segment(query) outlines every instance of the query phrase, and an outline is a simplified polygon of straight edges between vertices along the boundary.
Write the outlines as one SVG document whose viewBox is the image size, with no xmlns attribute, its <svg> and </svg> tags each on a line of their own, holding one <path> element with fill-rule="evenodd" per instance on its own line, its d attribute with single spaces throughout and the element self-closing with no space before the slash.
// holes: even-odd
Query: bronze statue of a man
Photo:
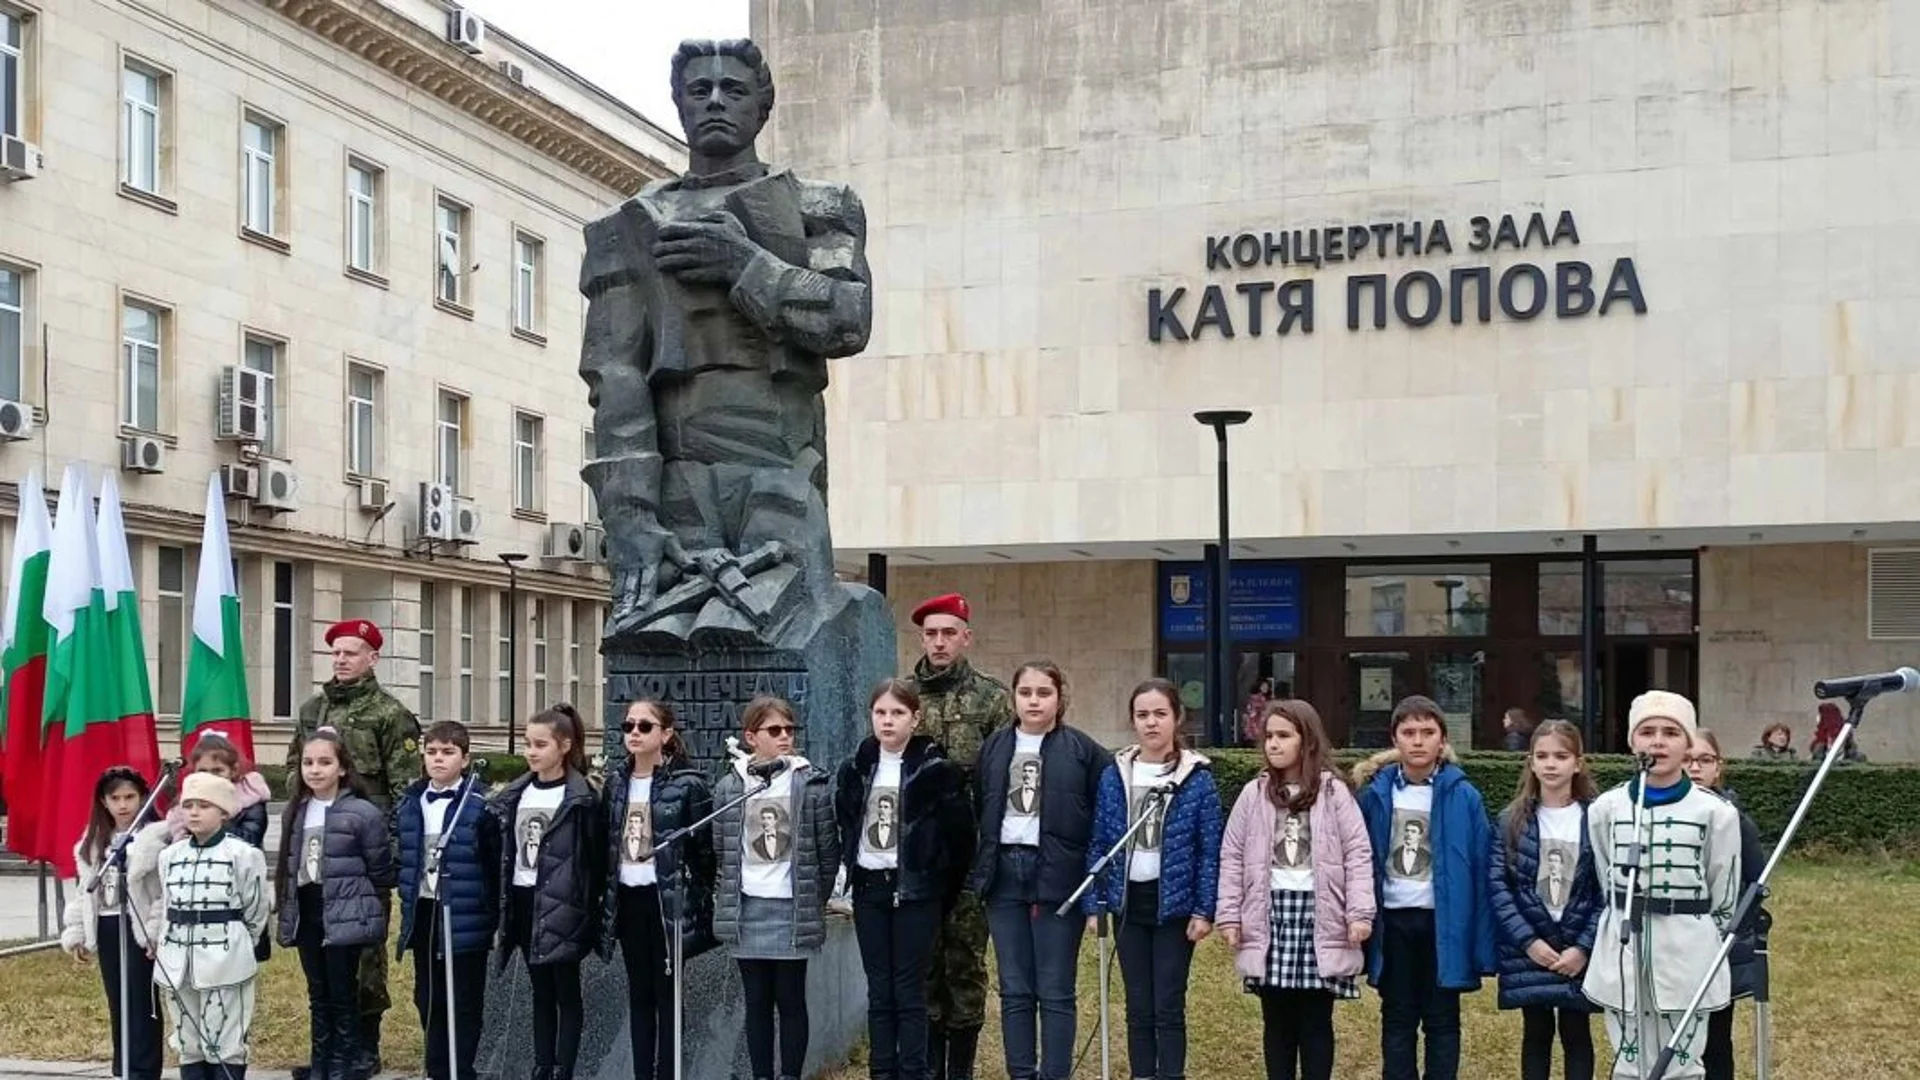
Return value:
<svg viewBox="0 0 1920 1080">
<path fill-rule="evenodd" d="M 580 369 L 593 405 L 597 456 L 582 472 L 599 501 L 615 583 L 608 640 L 704 640 L 780 644 L 824 620 L 845 600 L 835 585 L 827 512 L 824 407 L 828 359 L 859 353 L 871 333 L 871 302 L 863 207 L 849 187 L 804 180 L 760 162 L 754 145 L 775 104 L 771 70 L 751 41 L 684 41 L 671 60 L 672 89 L 691 156 L 686 176 L 652 184 L 587 229 L 581 285 L 589 306 Z"/>
</svg>

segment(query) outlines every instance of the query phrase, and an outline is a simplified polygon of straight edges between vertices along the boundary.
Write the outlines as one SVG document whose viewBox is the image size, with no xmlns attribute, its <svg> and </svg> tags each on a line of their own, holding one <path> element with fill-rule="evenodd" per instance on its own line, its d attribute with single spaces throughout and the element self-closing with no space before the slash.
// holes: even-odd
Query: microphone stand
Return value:
<svg viewBox="0 0 1920 1080">
<path fill-rule="evenodd" d="M 454 950 L 450 915 L 440 894 L 440 872 L 444 862 L 444 853 L 479 780 L 484 759 L 476 759 L 471 763 L 462 783 L 461 796 L 442 823 L 442 829 L 428 858 L 427 871 L 434 883 L 434 910 L 443 955 L 441 969 L 446 988 L 447 1080 L 459 1080 L 457 1025 L 457 1010 L 455 1006 L 456 982 L 453 969 Z M 430 1008 L 432 996 L 429 988 Z"/>
<path fill-rule="evenodd" d="M 1147 801 L 1139 817 L 1092 867 L 1079 885 L 1055 912 L 1057 916 L 1064 918 L 1069 916 L 1082 897 L 1104 874 L 1114 860 L 1127 850 L 1134 837 L 1149 821 L 1164 817 L 1166 800 L 1172 795 L 1173 785 L 1161 785 L 1150 789 Z M 1100 1002 L 1099 1033 L 1101 1044 L 1101 1080 L 1111 1080 L 1111 1054 L 1109 1024 L 1110 1002 L 1110 941 L 1109 916 L 1104 911 L 1096 917 L 1098 953 L 1098 982 Z"/>
<path fill-rule="evenodd" d="M 1661 1050 L 1650 1079 L 1661 1080 L 1676 1055 L 1689 1022 L 1698 1014 L 1715 976 L 1730 954 L 1738 928 L 1769 893 L 1768 882 L 1786 852 L 1832 768 L 1845 753 L 1872 693 L 1867 692 L 1848 697 L 1849 715 L 1785 827 L 1760 875 L 1745 891 L 1728 924 L 1715 959 L 1699 983 L 1668 1044 Z M 1767 969 L 1761 958 L 1759 987 L 1756 991 L 1756 1039 L 1760 1044 L 1756 1059 L 1759 1080 L 1769 1080 L 1771 1060 L 1770 1047 L 1770 991 L 1766 989 Z"/>
<path fill-rule="evenodd" d="M 132 944 L 129 922 L 134 916 L 127 894 L 125 865 L 129 846 L 166 788 L 172 783 L 184 763 L 180 758 L 164 762 L 158 777 L 125 833 L 113 841 L 102 863 L 101 870 L 87 890 L 90 894 L 98 892 L 109 870 L 119 870 L 119 912 L 117 934 L 119 954 L 118 978 L 121 1078 L 131 1076 L 132 1022 L 128 969 Z"/>
<path fill-rule="evenodd" d="M 668 962 L 673 984 L 673 1075 L 676 1079 L 684 1076 L 683 1060 L 684 1048 L 684 941 L 682 925 L 687 885 L 686 860 L 675 853 L 674 876 L 674 896 L 662 906 L 672 909 L 668 915 Z M 759 785 L 744 789 L 741 794 L 697 821 L 669 832 L 654 840 L 654 851 L 657 865 L 659 852 L 670 849 L 723 815 L 772 787 L 777 772 L 766 776 L 755 776 Z"/>
<path fill-rule="evenodd" d="M 1619 932 L 1619 947 L 1622 959 L 1631 950 L 1635 962 L 1634 997 L 1635 1044 L 1641 1048 L 1636 1056 L 1638 1075 L 1647 1080 L 1647 1050 L 1658 1037 L 1657 1004 L 1651 996 L 1652 982 L 1645 930 L 1647 903 L 1640 893 L 1647 843 L 1642 831 L 1647 825 L 1646 795 L 1650 777 L 1650 765 L 1643 756 L 1636 779 L 1632 818 L 1632 838 L 1626 853 L 1627 883 Z M 1623 980 L 1622 996 L 1628 991 Z"/>
</svg>

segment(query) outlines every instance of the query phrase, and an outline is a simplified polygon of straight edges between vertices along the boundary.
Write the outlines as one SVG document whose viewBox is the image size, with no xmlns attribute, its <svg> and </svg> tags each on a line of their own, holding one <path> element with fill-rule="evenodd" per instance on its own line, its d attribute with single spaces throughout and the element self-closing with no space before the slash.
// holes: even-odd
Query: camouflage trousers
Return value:
<svg viewBox="0 0 1920 1080">
<path fill-rule="evenodd" d="M 379 1017 L 392 1006 L 388 984 L 389 975 L 388 942 L 382 941 L 376 945 L 363 949 L 359 967 L 357 996 L 360 1015 L 367 1018 Z M 392 914 L 392 890 L 382 890 L 379 895 L 382 905 Z"/>
<path fill-rule="evenodd" d="M 987 921 L 983 905 L 972 891 L 963 891 L 955 907 L 940 929 L 934 948 L 928 982 L 928 1015 L 931 1026 L 953 1030 L 980 1028 L 984 1024 L 988 983 L 985 957 L 989 942 Z"/>
</svg>

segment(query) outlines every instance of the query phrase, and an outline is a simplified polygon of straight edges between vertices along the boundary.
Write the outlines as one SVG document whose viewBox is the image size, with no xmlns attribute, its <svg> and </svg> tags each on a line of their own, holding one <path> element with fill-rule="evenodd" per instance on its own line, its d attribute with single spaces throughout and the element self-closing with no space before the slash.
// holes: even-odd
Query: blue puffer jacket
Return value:
<svg viewBox="0 0 1920 1080">
<path fill-rule="evenodd" d="M 1526 953 L 1529 943 L 1538 938 L 1557 951 L 1576 947 L 1591 958 L 1600 914 L 1604 907 L 1587 832 L 1583 804 L 1579 854 L 1572 878 L 1572 890 L 1559 920 L 1554 919 L 1537 891 L 1540 839 L 1538 820 L 1529 809 L 1524 827 L 1510 856 L 1506 844 L 1509 810 L 1502 813 L 1491 843 L 1489 866 L 1489 896 L 1498 933 L 1498 1006 L 1502 1009 L 1549 1007 L 1597 1011 L 1582 991 L 1579 978 L 1569 978 L 1538 966 Z"/>
<path fill-rule="evenodd" d="M 464 782 L 473 787 L 447 840 L 439 876 L 438 900 L 448 915 L 455 954 L 489 951 L 498 918 L 501 833 L 499 823 L 487 810 L 485 793 L 475 777 Z M 396 830 L 400 860 L 399 879 L 401 926 L 396 956 L 404 956 L 409 947 L 425 947 L 428 942 L 412 943 L 415 909 L 429 856 L 422 799 L 429 783 L 422 778 L 405 790 L 396 812 Z M 461 787 L 457 787 L 446 812 L 449 817 L 462 802 Z"/>
<path fill-rule="evenodd" d="M 1179 784 L 1166 807 L 1161 847 L 1158 920 L 1163 923 L 1199 917 L 1211 921 L 1216 911 L 1221 843 L 1224 825 L 1221 804 L 1208 759 L 1190 750 L 1183 750 L 1169 779 Z M 1093 836 L 1087 852 L 1088 870 L 1124 835 L 1130 824 L 1127 787 L 1123 777 L 1131 777 L 1138 746 L 1120 751 L 1101 775 L 1097 794 Z M 1110 864 L 1099 883 L 1086 896 L 1082 905 L 1089 915 L 1123 910 L 1131 852 Z"/>
<path fill-rule="evenodd" d="M 1482 977 L 1496 973 L 1493 920 L 1487 896 L 1490 825 L 1481 795 L 1458 766 L 1444 761 L 1433 775 L 1432 837 L 1438 984 L 1444 990 L 1477 991 Z M 1394 789 L 1405 786 L 1401 765 L 1393 764 L 1382 767 L 1360 793 L 1359 804 L 1374 852 L 1375 889 L 1383 919 L 1387 913 L 1384 890 L 1386 860 L 1394 846 L 1391 840 Z M 1378 987 L 1383 969 L 1382 943 L 1386 935 L 1376 931 L 1367 943 L 1369 984 Z"/>
</svg>

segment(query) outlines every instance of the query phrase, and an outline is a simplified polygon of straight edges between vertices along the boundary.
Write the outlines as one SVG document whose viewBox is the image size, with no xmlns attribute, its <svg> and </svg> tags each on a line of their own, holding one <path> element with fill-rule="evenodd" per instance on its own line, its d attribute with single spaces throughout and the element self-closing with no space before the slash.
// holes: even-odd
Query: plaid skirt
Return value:
<svg viewBox="0 0 1920 1080">
<path fill-rule="evenodd" d="M 1352 977 L 1323 977 L 1319 974 L 1314 942 L 1315 903 L 1314 893 L 1307 891 L 1275 890 L 1270 893 L 1271 905 L 1269 946 L 1266 955 L 1264 979 L 1245 981 L 1248 992 L 1279 989 L 1292 990 L 1323 990 L 1339 999 L 1356 999 L 1360 996 L 1356 979 Z"/>
</svg>

